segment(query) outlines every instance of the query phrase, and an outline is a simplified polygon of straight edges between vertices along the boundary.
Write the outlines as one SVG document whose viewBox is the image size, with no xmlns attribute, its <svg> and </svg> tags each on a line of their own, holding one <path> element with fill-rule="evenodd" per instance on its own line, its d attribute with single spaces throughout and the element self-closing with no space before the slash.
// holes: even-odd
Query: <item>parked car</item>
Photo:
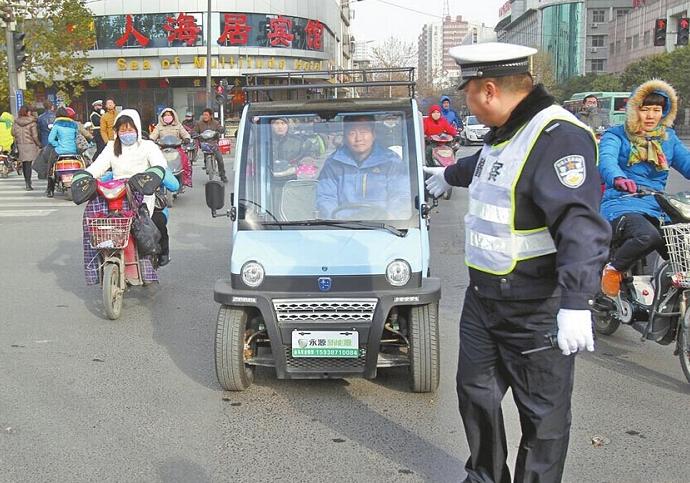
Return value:
<svg viewBox="0 0 690 483">
<path fill-rule="evenodd" d="M 465 126 L 461 132 L 461 144 L 465 146 L 475 143 L 479 144 L 483 144 L 485 135 L 489 132 L 489 128 L 483 124 L 474 116 L 470 115 L 465 117 L 463 122 Z"/>
</svg>

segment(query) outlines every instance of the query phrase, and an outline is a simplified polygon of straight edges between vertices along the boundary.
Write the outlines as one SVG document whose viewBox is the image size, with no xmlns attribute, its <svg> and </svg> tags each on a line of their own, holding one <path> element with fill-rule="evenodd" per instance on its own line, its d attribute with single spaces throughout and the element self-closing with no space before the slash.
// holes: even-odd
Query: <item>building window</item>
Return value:
<svg viewBox="0 0 690 483">
<path fill-rule="evenodd" d="M 639 46 L 639 34 L 635 34 L 633 37 L 632 43 L 632 47 L 633 49 L 637 49 Z"/>
<path fill-rule="evenodd" d="M 602 72 L 606 69 L 604 68 L 605 60 L 603 59 L 592 59 L 591 62 L 591 72 Z"/>
<path fill-rule="evenodd" d="M 627 9 L 618 9 L 616 12 L 616 16 L 619 17 L 621 17 L 627 14 L 629 10 Z"/>
<path fill-rule="evenodd" d="M 615 44 L 615 52 L 616 54 L 620 54 L 621 52 L 621 41 L 619 40 L 617 40 Z"/>
<path fill-rule="evenodd" d="M 604 45 L 605 40 L 605 36 L 603 35 L 596 35 L 591 37 L 591 46 L 594 47 L 603 47 Z"/>
<path fill-rule="evenodd" d="M 632 51 L 632 37 L 626 37 L 626 50 L 630 51 L 631 49 Z"/>
<path fill-rule="evenodd" d="M 643 41 L 644 46 L 646 46 L 650 45 L 651 34 L 649 30 L 644 32 Z"/>
<path fill-rule="evenodd" d="M 609 55 L 614 55 L 615 51 L 615 45 L 612 41 L 609 46 Z"/>
<path fill-rule="evenodd" d="M 601 23 L 605 22 L 606 12 L 606 10 L 601 9 L 597 9 L 592 11 L 592 22 L 595 23 Z"/>
</svg>

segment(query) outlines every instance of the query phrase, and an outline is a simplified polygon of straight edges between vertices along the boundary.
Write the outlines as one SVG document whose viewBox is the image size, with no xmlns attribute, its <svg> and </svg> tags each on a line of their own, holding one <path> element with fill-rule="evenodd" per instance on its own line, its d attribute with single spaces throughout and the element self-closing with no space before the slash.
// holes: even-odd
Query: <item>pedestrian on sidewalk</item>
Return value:
<svg viewBox="0 0 690 483">
<path fill-rule="evenodd" d="M 106 143 L 104 142 L 103 138 L 100 134 L 100 128 L 102 115 L 104 114 L 103 105 L 103 101 L 99 99 L 92 103 L 92 111 L 89 116 L 89 120 L 92 124 L 94 131 L 94 139 L 96 146 L 96 151 L 93 157 L 95 160 L 104 148 Z"/>
<path fill-rule="evenodd" d="M 22 170 L 25 182 L 25 190 L 29 191 L 33 190 L 31 179 L 32 175 L 32 162 L 38 155 L 40 151 L 40 141 L 37 120 L 31 113 L 27 106 L 22 106 L 19 111 L 18 116 L 14 124 L 12 131 L 18 151 L 18 160 L 22 165 Z"/>
<path fill-rule="evenodd" d="M 509 387 L 519 411 L 522 432 L 514 473 L 514 482 L 561 482 L 569 441 L 575 353 L 594 350 L 591 304 L 599 288 L 599 274 L 609 252 L 610 227 L 599 214 L 600 182 L 597 171 L 595 138 L 589 128 L 560 106 L 541 84 L 535 86 L 528 67 L 536 49 L 503 43 L 486 43 L 455 47 L 449 51 L 461 67 L 462 85 L 470 111 L 491 128 L 480 151 L 446 168 L 423 168 L 431 177 L 425 182 L 431 194 L 438 197 L 452 186 L 469 187 L 469 209 L 465 217 L 465 258 L 471 275 L 460 320 L 460 338 L 457 383 L 458 401 L 470 452 L 466 465 L 467 482 L 511 482 L 507 459 L 508 452 L 501 403 Z M 523 352 L 546 346 L 548 350 L 527 354 Z M 560 351 L 550 349 L 555 337 Z"/>
<path fill-rule="evenodd" d="M 107 99 L 105 105 L 106 112 L 100 117 L 100 131 L 101 139 L 105 146 L 109 141 L 113 141 L 115 138 L 114 126 L 116 115 L 116 105 L 113 99 Z"/>
<path fill-rule="evenodd" d="M 41 143 L 41 147 L 46 147 L 49 143 L 48 138 L 51 129 L 56 117 L 54 104 L 50 101 L 46 100 L 43 104 L 45 110 L 38 118 L 38 122 L 39 138 Z"/>
</svg>

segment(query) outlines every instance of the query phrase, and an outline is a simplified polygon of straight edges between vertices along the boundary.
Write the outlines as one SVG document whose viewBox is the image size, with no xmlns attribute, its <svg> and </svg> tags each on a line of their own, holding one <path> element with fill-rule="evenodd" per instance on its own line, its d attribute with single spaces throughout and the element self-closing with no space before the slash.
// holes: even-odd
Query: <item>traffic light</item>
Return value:
<svg viewBox="0 0 690 483">
<path fill-rule="evenodd" d="M 22 67 L 27 57 L 26 51 L 26 47 L 24 44 L 24 39 L 26 34 L 23 32 L 13 32 L 14 45 L 15 67 L 18 72 Z"/>
<path fill-rule="evenodd" d="M 690 36 L 690 19 L 684 17 L 679 19 L 678 24 L 678 29 L 676 45 L 688 45 L 689 40 Z"/>
<path fill-rule="evenodd" d="M 664 46 L 666 43 L 666 35 L 667 19 L 656 19 L 655 23 L 654 34 L 654 46 Z"/>
</svg>

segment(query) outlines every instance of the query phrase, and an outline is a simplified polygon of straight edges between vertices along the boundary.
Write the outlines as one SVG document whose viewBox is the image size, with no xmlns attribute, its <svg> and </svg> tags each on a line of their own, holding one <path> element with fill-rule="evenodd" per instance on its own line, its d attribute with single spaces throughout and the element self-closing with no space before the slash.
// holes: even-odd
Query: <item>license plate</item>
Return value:
<svg viewBox="0 0 690 483">
<path fill-rule="evenodd" d="M 71 183 L 73 176 L 73 174 L 69 174 L 65 175 L 63 175 L 62 174 L 61 179 L 64 185 L 66 183 Z"/>
<path fill-rule="evenodd" d="M 299 358 L 355 358 L 359 357 L 358 331 L 315 331 L 293 330 L 292 335 L 292 357 Z"/>
</svg>

